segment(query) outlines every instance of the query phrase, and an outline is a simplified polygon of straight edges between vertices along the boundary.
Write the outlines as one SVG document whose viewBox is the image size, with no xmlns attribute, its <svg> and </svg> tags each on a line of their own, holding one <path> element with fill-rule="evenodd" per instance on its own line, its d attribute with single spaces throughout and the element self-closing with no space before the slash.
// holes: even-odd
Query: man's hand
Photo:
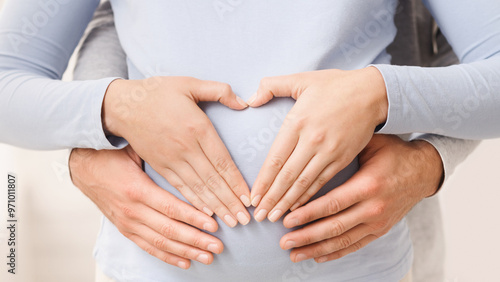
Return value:
<svg viewBox="0 0 500 282">
<path fill-rule="evenodd" d="M 370 67 L 364 69 L 352 71 L 330 70 L 316 71 L 263 79 L 254 99 L 249 100 L 249 106 L 256 107 L 263 105 L 274 97 L 290 96 L 298 101 L 287 115 L 262 167 L 251 191 L 252 205 L 257 207 L 254 214 L 257 221 L 262 221 L 267 216 L 270 221 L 275 222 L 289 209 L 293 210 L 307 202 L 327 182 L 354 159 L 370 140 L 377 125 L 385 121 L 387 110 L 387 100 L 384 80 L 376 68 Z"/>
<path fill-rule="evenodd" d="M 98 206 L 103 213 L 118 229 L 125 236 L 150 254 L 170 264 L 186 269 L 190 267 L 190 260 L 196 260 L 205 264 L 210 264 L 213 260 L 212 252 L 219 254 L 223 251 L 223 243 L 218 239 L 197 229 L 203 229 L 214 233 L 219 227 L 214 219 L 182 201 L 156 185 L 141 169 L 142 161 L 136 153 L 129 146 L 121 150 L 113 151 L 97 151 L 89 149 L 74 149 L 70 158 L 70 170 L 73 183 Z"/>
<path fill-rule="evenodd" d="M 293 249 L 290 255 L 292 261 L 297 262 L 312 258 L 319 263 L 337 259 L 362 248 L 372 241 L 385 234 L 410 211 L 412 207 L 422 199 L 434 194 L 440 184 L 443 173 L 441 158 L 433 146 L 424 141 L 405 142 L 396 136 L 382 135 L 375 135 L 359 156 L 360 169 L 355 175 L 342 185 L 334 189 L 327 194 L 288 214 L 284 219 L 284 226 L 290 228 L 309 223 L 314 222 L 302 228 L 287 234 L 280 239 L 280 246 L 284 249 Z"/>
<path fill-rule="evenodd" d="M 173 186 L 180 191 L 191 204 L 211 216 L 215 212 L 228 226 L 233 227 L 239 222 L 245 225 L 250 221 L 250 215 L 243 204 L 250 206 L 250 193 L 247 185 L 209 119 L 196 103 L 203 101 L 217 101 L 233 109 L 240 110 L 246 108 L 247 104 L 235 95 L 228 84 L 185 77 L 153 77 L 145 80 L 115 80 L 110 86 L 105 96 L 103 112 L 103 122 L 107 131 L 116 136 L 124 137 L 138 154 L 143 159 Z"/>
</svg>

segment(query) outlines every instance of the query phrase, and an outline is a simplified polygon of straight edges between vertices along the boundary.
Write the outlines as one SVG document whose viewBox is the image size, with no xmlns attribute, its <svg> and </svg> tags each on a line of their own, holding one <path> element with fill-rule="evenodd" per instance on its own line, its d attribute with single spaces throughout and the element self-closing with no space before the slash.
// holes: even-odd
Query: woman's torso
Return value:
<svg viewBox="0 0 500 282">
<path fill-rule="evenodd" d="M 393 40 L 395 30 L 392 19 L 397 1 L 315 1 L 307 4 L 303 1 L 159 1 L 136 1 L 112 0 L 119 37 L 128 57 L 130 79 L 137 79 L 158 75 L 180 75 L 229 83 L 237 95 L 246 100 L 255 92 L 262 77 L 328 68 L 357 69 L 372 63 L 388 63 L 390 59 L 384 48 Z M 387 234 L 361 250 L 336 261 L 318 264 L 310 260 L 295 264 L 289 260 L 289 251 L 282 251 L 278 244 L 281 236 L 290 231 L 284 228 L 281 221 L 276 223 L 251 221 L 249 225 L 229 228 L 217 218 L 220 230 L 213 234 L 221 239 L 226 247 L 223 254 L 215 256 L 214 264 L 207 266 L 194 262 L 189 270 L 181 270 L 150 256 L 120 234 L 110 222 L 105 219 L 96 250 L 96 256 L 105 273 L 123 281 L 343 281 L 347 280 L 368 281 L 398 281 L 408 270 L 411 263 L 411 245 L 406 224 L 402 220 Z M 216 103 L 204 103 L 200 105 L 211 120 L 250 187 L 256 177 L 283 119 L 295 102 L 290 98 L 276 99 L 263 107 L 236 112 Z M 344 182 L 358 169 L 356 160 L 331 180 L 319 193 L 318 197 Z M 147 165 L 145 170 L 157 184 L 184 200 L 182 196 Z"/>
</svg>

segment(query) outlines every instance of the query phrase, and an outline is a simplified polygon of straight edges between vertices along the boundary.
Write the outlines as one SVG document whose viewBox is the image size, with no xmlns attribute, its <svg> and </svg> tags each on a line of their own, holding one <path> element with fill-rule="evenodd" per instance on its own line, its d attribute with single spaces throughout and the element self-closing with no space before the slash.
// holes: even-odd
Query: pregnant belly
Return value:
<svg viewBox="0 0 500 282">
<path fill-rule="evenodd" d="M 220 255 L 216 255 L 213 264 L 208 267 L 198 263 L 194 263 L 191 269 L 182 275 L 189 275 L 193 279 L 213 277 L 227 277 L 228 281 L 235 281 L 249 275 L 253 278 L 260 273 L 266 273 L 266 277 L 275 272 L 279 277 L 294 267 L 289 258 L 289 251 L 282 250 L 279 246 L 279 241 L 282 236 L 291 230 L 283 227 L 282 221 L 271 223 L 266 220 L 260 223 L 253 220 L 246 226 L 239 225 L 234 228 L 229 228 L 220 219 L 216 217 L 220 229 L 212 235 L 221 239 L 225 247 L 224 252 Z M 217 103 L 207 103 L 201 105 L 212 122 L 250 188 L 253 183 L 278 132 L 284 118 L 295 102 L 290 99 L 276 99 L 269 104 L 257 109 L 247 109 L 239 112 L 231 110 Z M 357 160 L 356 160 L 335 177 L 318 192 L 316 198 L 326 193 L 339 185 L 349 178 L 357 169 Z M 168 191 L 185 200 L 179 192 L 148 166 L 146 171 L 156 183 Z M 253 215 L 253 207 L 248 211 Z"/>
</svg>

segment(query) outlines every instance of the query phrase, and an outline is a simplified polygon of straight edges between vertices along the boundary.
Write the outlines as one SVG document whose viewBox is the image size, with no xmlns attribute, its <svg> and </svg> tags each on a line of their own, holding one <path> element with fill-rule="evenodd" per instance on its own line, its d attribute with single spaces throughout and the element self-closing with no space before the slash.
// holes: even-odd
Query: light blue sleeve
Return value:
<svg viewBox="0 0 500 282">
<path fill-rule="evenodd" d="M 6 2 L 0 17 L 0 142 L 33 149 L 56 149 L 78 147 L 101 149 L 112 149 L 117 148 L 109 142 L 104 133 L 101 120 L 101 109 L 104 95 L 109 85 L 115 78 L 87 81 L 64 82 L 60 81 L 72 53 L 76 47 L 100 0 L 11 0 Z"/>
<path fill-rule="evenodd" d="M 400 134 L 413 132 L 434 133 L 458 138 L 477 139 L 500 137 L 500 1 L 483 0 L 469 1 L 443 0 L 423 0 L 424 3 L 432 13 L 462 64 L 448 67 L 433 68 L 381 65 L 374 65 L 381 71 L 386 83 L 389 108 L 387 121 L 379 133 Z"/>
</svg>

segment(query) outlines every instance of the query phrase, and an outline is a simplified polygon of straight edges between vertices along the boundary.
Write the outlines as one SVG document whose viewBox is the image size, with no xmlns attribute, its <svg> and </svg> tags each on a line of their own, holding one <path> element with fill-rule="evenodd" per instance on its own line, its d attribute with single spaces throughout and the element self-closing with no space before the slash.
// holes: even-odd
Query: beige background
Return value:
<svg viewBox="0 0 500 282">
<path fill-rule="evenodd" d="M 94 274 L 94 262 L 92 256 L 92 248 L 100 225 L 100 212 L 79 190 L 72 185 L 67 171 L 65 151 L 49 152 L 37 152 L 20 149 L 0 144 L 0 190 L 0 220 L 0 258 L 0 281 L 36 281 L 49 282 L 68 281 L 79 282 L 92 281 Z M 500 206 L 498 202 L 500 198 L 500 139 L 486 141 L 460 166 L 439 195 L 443 201 L 447 250 L 446 273 L 447 282 L 491 281 L 499 281 L 498 272 L 500 261 L 497 257 L 500 253 L 500 222 L 498 218 L 500 214 Z M 19 249 L 17 271 L 15 279 L 10 275 L 6 276 L 5 258 L 7 249 L 5 228 L 6 220 L 6 190 L 5 185 L 7 172 L 17 173 L 19 184 L 18 191 L 17 214 L 19 219 L 18 238 Z"/>
</svg>

